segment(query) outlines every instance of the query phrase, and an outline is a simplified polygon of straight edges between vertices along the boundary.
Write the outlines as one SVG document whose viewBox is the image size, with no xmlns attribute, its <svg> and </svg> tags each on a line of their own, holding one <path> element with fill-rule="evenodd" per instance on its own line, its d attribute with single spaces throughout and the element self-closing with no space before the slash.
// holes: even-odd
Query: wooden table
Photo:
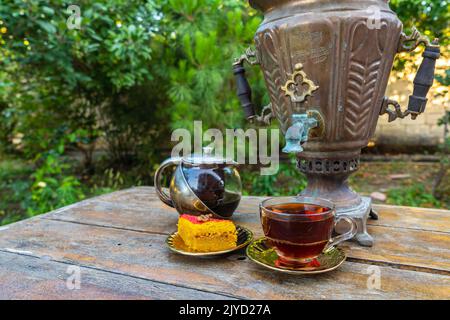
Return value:
<svg viewBox="0 0 450 320">
<path fill-rule="evenodd" d="M 91 199 L 36 217 L 0 228 L 0 299 L 7 299 L 129 299 L 140 298 L 165 299 L 450 299 L 450 211 L 380 205 L 376 207 L 381 218 L 377 221 L 370 220 L 369 232 L 375 237 L 375 245 L 371 249 L 349 242 L 343 246 L 350 258 L 338 269 L 329 273 L 312 276 L 294 276 L 272 272 L 249 261 L 243 251 L 216 259 L 198 259 L 178 255 L 169 251 L 165 243 L 167 235 L 176 229 L 177 214 L 158 200 L 152 187 L 140 187 L 117 192 Z M 256 206 L 262 199 L 257 197 L 245 197 L 234 217 L 236 222 L 253 230 L 256 237 L 262 236 Z M 372 280 L 380 274 L 380 288 Z M 80 286 L 76 290 L 77 278 Z"/>
</svg>

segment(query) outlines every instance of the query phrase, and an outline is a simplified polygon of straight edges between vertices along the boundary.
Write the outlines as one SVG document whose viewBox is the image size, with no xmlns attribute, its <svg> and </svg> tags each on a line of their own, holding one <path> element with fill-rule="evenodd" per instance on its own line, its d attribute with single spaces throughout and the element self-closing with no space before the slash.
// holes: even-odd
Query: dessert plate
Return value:
<svg viewBox="0 0 450 320">
<path fill-rule="evenodd" d="M 260 265 L 273 270 L 285 273 L 298 275 L 301 274 L 317 274 L 331 271 L 339 267 L 345 260 L 346 256 L 343 250 L 335 247 L 331 248 L 327 252 L 320 255 L 309 264 L 297 267 L 291 267 L 283 266 L 278 263 L 278 256 L 273 247 L 269 243 L 265 237 L 263 237 L 252 242 L 246 249 L 246 253 L 249 259 Z"/>
<path fill-rule="evenodd" d="M 249 244 L 253 239 L 253 233 L 248 229 L 240 226 L 236 226 L 237 236 L 237 243 L 236 247 L 229 249 L 220 251 L 206 252 L 193 251 L 193 250 L 186 246 L 184 242 L 177 232 L 173 232 L 172 234 L 168 236 L 166 242 L 170 249 L 175 252 L 180 254 L 192 256 L 212 256 L 219 255 L 235 251 L 239 249 L 243 248 Z"/>
</svg>

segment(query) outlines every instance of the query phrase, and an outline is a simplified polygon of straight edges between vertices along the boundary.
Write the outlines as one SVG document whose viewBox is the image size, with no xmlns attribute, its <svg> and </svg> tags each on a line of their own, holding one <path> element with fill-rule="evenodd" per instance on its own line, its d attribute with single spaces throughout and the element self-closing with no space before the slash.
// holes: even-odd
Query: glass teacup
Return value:
<svg viewBox="0 0 450 320">
<path fill-rule="evenodd" d="M 335 205 L 330 201 L 319 198 L 297 196 L 295 197 L 275 197 L 264 200 L 260 205 L 260 217 L 264 233 L 269 242 L 274 248 L 278 255 L 280 264 L 287 266 L 295 266 L 304 265 L 310 263 L 322 253 L 342 242 L 351 238 L 357 233 L 357 226 L 355 221 L 351 217 L 343 216 L 336 218 L 335 213 Z M 332 237 L 334 228 L 341 221 L 345 221 L 350 225 L 350 229 L 346 233 Z"/>
</svg>

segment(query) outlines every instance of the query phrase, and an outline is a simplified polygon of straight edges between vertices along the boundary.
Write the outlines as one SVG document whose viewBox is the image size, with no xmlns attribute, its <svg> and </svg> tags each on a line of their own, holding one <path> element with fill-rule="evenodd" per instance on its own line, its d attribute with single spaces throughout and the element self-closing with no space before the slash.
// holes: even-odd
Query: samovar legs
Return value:
<svg viewBox="0 0 450 320">
<path fill-rule="evenodd" d="M 370 213 L 369 214 L 370 218 L 373 220 L 378 220 L 378 216 L 379 217 L 377 212 L 372 208 Z"/>
<path fill-rule="evenodd" d="M 348 216 L 353 218 L 356 222 L 358 230 L 354 238 L 360 245 L 365 246 L 371 247 L 373 244 L 373 237 L 368 233 L 367 228 L 367 220 L 371 215 L 371 218 L 375 217 L 376 213 L 373 213 L 371 201 L 371 197 L 361 197 L 361 203 L 354 207 L 340 208 L 338 207 L 336 210 L 336 216 Z M 338 228 L 337 232 L 339 232 L 341 228 Z"/>
</svg>

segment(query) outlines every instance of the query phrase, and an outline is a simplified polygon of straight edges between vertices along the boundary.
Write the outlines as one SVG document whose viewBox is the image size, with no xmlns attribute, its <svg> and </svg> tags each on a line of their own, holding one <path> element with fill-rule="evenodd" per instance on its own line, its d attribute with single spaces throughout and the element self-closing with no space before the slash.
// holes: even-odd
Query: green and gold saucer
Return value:
<svg viewBox="0 0 450 320">
<path fill-rule="evenodd" d="M 312 262 L 304 266 L 294 267 L 281 266 L 278 262 L 278 256 L 273 247 L 269 243 L 265 237 L 263 237 L 252 242 L 246 249 L 246 253 L 249 259 L 260 265 L 273 270 L 285 273 L 298 275 L 303 274 L 317 274 L 331 271 L 339 267 L 345 260 L 346 256 L 343 250 L 335 247 L 331 248 L 325 253 L 323 253 Z"/>
<path fill-rule="evenodd" d="M 232 252 L 243 248 L 249 244 L 253 239 L 253 233 L 248 229 L 240 226 L 236 226 L 237 236 L 237 243 L 236 247 L 229 249 L 221 251 L 207 252 L 202 252 L 194 251 L 187 246 L 177 232 L 173 232 L 172 234 L 168 236 L 166 242 L 170 249 L 175 252 L 180 254 L 192 256 L 211 256 L 220 255 Z"/>
</svg>

